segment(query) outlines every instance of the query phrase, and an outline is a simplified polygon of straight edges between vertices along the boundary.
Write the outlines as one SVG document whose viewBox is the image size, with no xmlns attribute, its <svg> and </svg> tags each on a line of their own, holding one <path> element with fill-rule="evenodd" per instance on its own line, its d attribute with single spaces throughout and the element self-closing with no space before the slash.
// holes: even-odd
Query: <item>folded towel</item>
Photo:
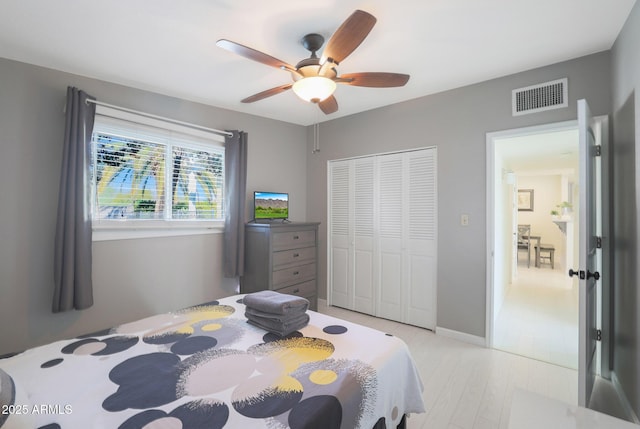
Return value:
<svg viewBox="0 0 640 429">
<path fill-rule="evenodd" d="M 288 313 L 300 311 L 301 307 L 305 311 L 309 308 L 309 301 L 306 299 L 298 296 L 279 293 L 279 292 L 269 290 L 265 290 L 245 295 L 243 301 L 245 305 L 254 309 L 268 313 L 284 315 Z"/>
<path fill-rule="evenodd" d="M 290 321 L 296 319 L 305 314 L 306 310 L 304 307 L 300 307 L 299 309 L 293 310 L 284 315 L 280 314 L 271 313 L 258 310 L 252 307 L 246 306 L 245 309 L 245 317 L 257 316 L 263 318 L 269 319 L 275 322 L 285 323 Z"/>
<path fill-rule="evenodd" d="M 275 322 L 272 319 L 262 318 L 258 316 L 248 316 L 247 321 L 249 323 L 260 328 L 283 337 L 288 335 L 307 325 L 309 321 L 309 315 L 305 313 L 299 317 L 285 323 Z"/>
<path fill-rule="evenodd" d="M 280 321 L 268 318 L 266 318 L 249 314 L 245 314 L 248 320 L 259 323 L 264 326 L 271 327 L 278 329 L 286 329 L 292 326 L 297 326 L 301 324 L 301 323 L 305 325 L 307 324 L 310 318 L 308 314 L 304 313 L 294 318 L 287 319 L 286 321 Z"/>
</svg>

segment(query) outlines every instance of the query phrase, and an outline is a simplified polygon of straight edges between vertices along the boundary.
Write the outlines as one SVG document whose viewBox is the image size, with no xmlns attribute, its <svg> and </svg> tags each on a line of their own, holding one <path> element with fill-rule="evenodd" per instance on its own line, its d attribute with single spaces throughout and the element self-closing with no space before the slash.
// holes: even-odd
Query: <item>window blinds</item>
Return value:
<svg viewBox="0 0 640 429">
<path fill-rule="evenodd" d="M 94 187 L 93 200 L 93 220 L 224 220 L 224 155 L 223 138 L 213 134 L 143 117 L 105 107 L 98 105 L 93 135 L 93 156 L 92 171 Z"/>
</svg>

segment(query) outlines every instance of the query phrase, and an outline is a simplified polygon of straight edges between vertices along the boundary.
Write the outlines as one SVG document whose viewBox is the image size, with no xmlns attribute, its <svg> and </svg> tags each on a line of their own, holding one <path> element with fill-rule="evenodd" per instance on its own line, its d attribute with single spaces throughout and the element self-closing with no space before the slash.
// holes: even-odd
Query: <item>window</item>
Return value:
<svg viewBox="0 0 640 429">
<path fill-rule="evenodd" d="M 115 110 L 101 106 L 97 106 L 92 142 L 93 161 L 91 166 L 92 182 L 92 216 L 95 229 L 115 228 L 122 229 L 184 229 L 221 227 L 224 220 L 224 153 L 223 138 L 215 134 Z"/>
</svg>

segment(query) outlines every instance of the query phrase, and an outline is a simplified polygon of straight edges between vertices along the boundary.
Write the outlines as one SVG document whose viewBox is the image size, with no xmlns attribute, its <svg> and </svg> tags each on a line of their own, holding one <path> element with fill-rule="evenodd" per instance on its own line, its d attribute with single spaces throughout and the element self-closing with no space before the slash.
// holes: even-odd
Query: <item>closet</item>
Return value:
<svg viewBox="0 0 640 429">
<path fill-rule="evenodd" d="M 437 151 L 434 147 L 403 152 L 332 161 L 328 165 L 328 300 L 331 305 L 434 330 L 436 324 L 437 186 Z"/>
</svg>

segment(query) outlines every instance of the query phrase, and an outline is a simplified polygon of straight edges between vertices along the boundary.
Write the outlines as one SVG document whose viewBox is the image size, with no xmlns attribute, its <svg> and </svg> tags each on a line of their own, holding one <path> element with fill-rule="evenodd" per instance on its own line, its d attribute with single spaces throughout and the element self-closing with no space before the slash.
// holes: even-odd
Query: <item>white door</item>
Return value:
<svg viewBox="0 0 640 429">
<path fill-rule="evenodd" d="M 352 308 L 356 311 L 372 315 L 375 314 L 374 295 L 377 288 L 377 282 L 375 258 L 374 223 L 374 161 L 375 157 L 367 157 L 354 160 L 353 167 L 354 196 L 353 194 L 354 207 L 352 227 L 353 233 L 354 263 L 354 303 Z"/>
<path fill-rule="evenodd" d="M 578 109 L 580 188 L 579 196 L 580 200 L 579 217 L 579 265 L 578 274 L 570 270 L 570 275 L 579 275 L 579 322 L 578 401 L 580 406 L 588 407 L 595 379 L 596 369 L 596 306 L 597 302 L 596 283 L 601 274 L 597 272 L 596 219 L 596 202 L 595 191 L 596 169 L 595 165 L 598 159 L 596 155 L 596 136 L 592 125 L 593 123 L 588 104 L 585 100 L 578 100 Z"/>
<path fill-rule="evenodd" d="M 399 153 L 379 155 L 348 160 L 332 161 L 328 163 L 328 256 L 329 304 L 435 330 L 436 316 L 437 249 L 436 242 L 437 201 L 436 194 L 436 148 Z"/>
<path fill-rule="evenodd" d="M 511 222 L 512 244 L 511 248 L 512 252 L 511 265 L 511 283 L 515 282 L 518 272 L 517 273 L 518 267 L 518 220 L 517 197 L 517 181 L 514 181 L 511 191 L 511 198 L 509 202 L 511 205 Z"/>
<path fill-rule="evenodd" d="M 379 223 L 378 237 L 379 249 L 379 277 L 380 281 L 378 297 L 378 316 L 397 321 L 403 321 L 403 287 L 407 282 L 408 274 L 405 268 L 403 245 L 403 154 L 391 154 L 378 157 L 377 165 L 379 197 L 378 201 Z"/>
<path fill-rule="evenodd" d="M 376 286 L 374 255 L 374 157 L 360 159 L 330 162 L 329 179 L 330 247 L 329 251 L 330 271 L 330 304 L 341 307 L 373 315 L 375 311 L 374 302 Z"/>
<path fill-rule="evenodd" d="M 353 296 L 353 274 L 352 270 L 353 258 L 351 250 L 350 223 L 351 200 L 350 177 L 350 163 L 346 161 L 337 161 L 329 164 L 329 225 L 330 245 L 328 258 L 330 279 L 329 304 L 345 308 L 352 308 Z"/>
<path fill-rule="evenodd" d="M 436 237 L 437 210 L 436 161 L 436 148 L 428 149 L 378 157 L 379 233 L 379 270 L 378 316 L 434 330 L 436 326 L 437 242 Z"/>
<path fill-rule="evenodd" d="M 436 326 L 436 293 L 437 273 L 436 258 L 437 253 L 436 236 L 437 204 L 436 197 L 437 193 L 436 178 L 436 148 L 426 150 L 407 153 L 405 164 L 406 177 L 405 184 L 404 224 L 409 226 L 406 232 L 406 242 L 408 270 L 409 275 L 407 288 L 406 323 L 434 330 Z"/>
</svg>

